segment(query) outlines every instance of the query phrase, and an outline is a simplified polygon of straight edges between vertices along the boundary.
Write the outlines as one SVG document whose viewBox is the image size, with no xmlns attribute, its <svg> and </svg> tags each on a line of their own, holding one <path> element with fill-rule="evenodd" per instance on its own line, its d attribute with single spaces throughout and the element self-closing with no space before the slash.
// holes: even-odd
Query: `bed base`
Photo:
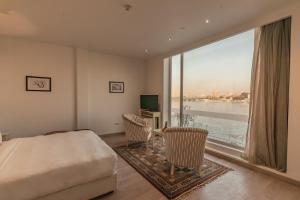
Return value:
<svg viewBox="0 0 300 200">
<path fill-rule="evenodd" d="M 105 194 L 110 193 L 116 190 L 117 186 L 117 174 L 113 175 L 113 176 L 101 179 L 84 184 L 78 185 L 58 192 L 47 195 L 37 199 L 38 200 L 87 200 L 95 198 Z"/>
</svg>

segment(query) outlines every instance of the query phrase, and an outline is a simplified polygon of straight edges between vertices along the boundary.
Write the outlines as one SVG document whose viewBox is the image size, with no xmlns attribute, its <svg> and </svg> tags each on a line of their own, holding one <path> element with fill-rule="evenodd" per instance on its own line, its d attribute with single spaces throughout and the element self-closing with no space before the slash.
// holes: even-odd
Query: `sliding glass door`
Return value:
<svg viewBox="0 0 300 200">
<path fill-rule="evenodd" d="M 172 58 L 172 80 L 171 84 L 172 92 L 172 121 L 171 126 L 197 127 L 207 129 L 209 132 L 208 138 L 212 141 L 236 148 L 243 149 L 245 145 L 245 140 L 248 123 L 250 85 L 252 62 L 254 43 L 254 30 L 246 32 L 199 48 L 183 53 L 181 57 L 178 55 Z M 173 77 L 173 69 L 177 72 Z M 182 63 L 180 58 L 183 59 Z"/>
</svg>

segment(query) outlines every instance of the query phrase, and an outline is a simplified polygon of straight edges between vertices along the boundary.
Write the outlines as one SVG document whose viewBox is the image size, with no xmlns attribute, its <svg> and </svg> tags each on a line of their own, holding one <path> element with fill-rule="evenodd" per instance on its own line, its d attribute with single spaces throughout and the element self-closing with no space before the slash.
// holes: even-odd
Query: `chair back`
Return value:
<svg viewBox="0 0 300 200">
<path fill-rule="evenodd" d="M 124 127 L 127 140 L 133 142 L 141 142 L 141 141 L 145 142 L 149 140 L 151 135 L 151 128 L 143 119 L 136 115 L 132 114 L 124 114 L 122 116 L 124 123 Z"/>
<path fill-rule="evenodd" d="M 208 134 L 207 130 L 196 128 L 167 128 L 162 132 L 166 142 L 166 157 L 169 162 L 178 166 L 196 168 L 201 167 L 203 160 L 205 148 L 206 139 Z"/>
</svg>

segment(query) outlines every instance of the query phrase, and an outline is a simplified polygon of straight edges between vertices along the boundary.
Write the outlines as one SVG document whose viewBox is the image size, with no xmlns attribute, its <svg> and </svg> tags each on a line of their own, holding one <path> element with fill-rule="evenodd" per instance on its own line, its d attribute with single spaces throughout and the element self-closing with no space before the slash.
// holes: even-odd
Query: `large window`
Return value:
<svg viewBox="0 0 300 200">
<path fill-rule="evenodd" d="M 206 129 L 210 132 L 208 136 L 209 140 L 236 148 L 243 149 L 245 145 L 245 138 L 248 125 L 249 105 L 249 99 L 251 72 L 254 43 L 254 29 L 217 42 L 172 57 L 171 75 L 171 126 L 197 127 Z"/>
</svg>

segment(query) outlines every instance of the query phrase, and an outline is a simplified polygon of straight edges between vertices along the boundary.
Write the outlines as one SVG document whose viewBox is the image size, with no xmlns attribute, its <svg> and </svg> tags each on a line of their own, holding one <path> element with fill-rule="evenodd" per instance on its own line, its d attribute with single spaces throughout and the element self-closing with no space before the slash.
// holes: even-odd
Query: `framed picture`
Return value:
<svg viewBox="0 0 300 200">
<path fill-rule="evenodd" d="M 30 76 L 26 76 L 26 91 L 34 91 L 47 92 L 51 92 L 51 79 L 50 77 L 46 77 Z"/>
<path fill-rule="evenodd" d="M 124 82 L 109 81 L 109 92 L 112 93 L 124 93 Z"/>
</svg>

